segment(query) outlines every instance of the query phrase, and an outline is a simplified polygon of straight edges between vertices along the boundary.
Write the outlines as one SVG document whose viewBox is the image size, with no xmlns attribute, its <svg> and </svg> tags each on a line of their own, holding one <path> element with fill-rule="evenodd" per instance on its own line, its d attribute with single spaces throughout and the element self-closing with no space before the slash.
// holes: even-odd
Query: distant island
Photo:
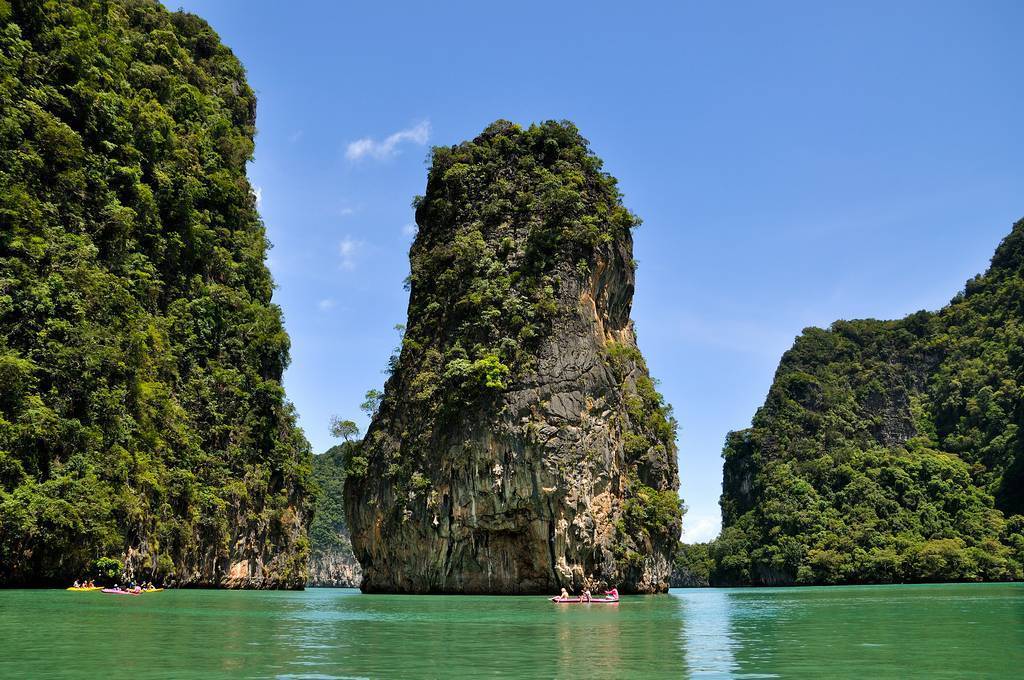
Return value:
<svg viewBox="0 0 1024 680">
<path fill-rule="evenodd" d="M 783 357 L 766 401 L 747 430 L 730 433 L 724 450 L 723 533 L 714 543 L 683 547 L 678 559 L 676 581 L 681 585 L 778 585 L 1020 580 L 1024 574 L 1024 269 L 1024 220 L 1017 222 L 996 251 L 987 272 L 968 281 L 964 290 L 939 312 L 918 312 L 898 321 L 837 321 L 829 329 L 807 328 Z"/>
<path fill-rule="evenodd" d="M 345 458 L 349 450 L 356 446 L 356 442 L 346 442 L 332 447 L 322 454 L 313 456 L 313 478 L 317 488 L 313 518 L 309 528 L 311 551 L 307 584 L 316 587 L 359 587 L 362 581 L 362 568 L 353 553 L 344 511 L 343 494 L 345 475 Z"/>
</svg>

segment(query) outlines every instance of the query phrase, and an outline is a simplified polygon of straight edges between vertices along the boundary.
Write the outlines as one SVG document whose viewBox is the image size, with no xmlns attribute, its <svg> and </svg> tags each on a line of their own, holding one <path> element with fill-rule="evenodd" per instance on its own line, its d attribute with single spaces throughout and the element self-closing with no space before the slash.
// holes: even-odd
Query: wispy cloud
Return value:
<svg viewBox="0 0 1024 680">
<path fill-rule="evenodd" d="M 358 253 L 362 248 L 363 242 L 347 236 L 339 242 L 340 267 L 345 270 L 352 270 L 355 266 Z"/>
<path fill-rule="evenodd" d="M 422 146 L 428 141 L 431 129 L 429 121 L 422 121 L 413 127 L 395 132 L 381 142 L 369 137 L 359 139 L 349 143 L 346 149 L 346 158 L 352 161 L 356 161 L 368 157 L 381 160 L 397 155 L 399 144 L 408 143 Z"/>
<path fill-rule="evenodd" d="M 293 144 L 301 140 L 304 134 L 303 130 L 300 129 L 295 131 L 288 137 L 288 141 Z"/>
<path fill-rule="evenodd" d="M 721 520 L 719 515 L 695 515 L 697 516 L 686 515 L 683 521 L 682 540 L 686 543 L 699 543 L 709 541 L 717 537 L 721 529 Z"/>
<path fill-rule="evenodd" d="M 336 303 L 335 300 L 328 298 L 319 301 L 318 306 L 320 310 L 325 311 L 329 310 L 335 307 Z"/>
<path fill-rule="evenodd" d="M 262 205 L 263 192 L 262 187 L 258 186 L 254 186 L 253 191 L 255 196 L 256 206 L 259 209 Z"/>
<path fill-rule="evenodd" d="M 410 223 L 402 226 L 402 232 L 404 236 L 410 237 L 414 236 L 417 232 L 417 225 L 414 223 Z"/>
</svg>

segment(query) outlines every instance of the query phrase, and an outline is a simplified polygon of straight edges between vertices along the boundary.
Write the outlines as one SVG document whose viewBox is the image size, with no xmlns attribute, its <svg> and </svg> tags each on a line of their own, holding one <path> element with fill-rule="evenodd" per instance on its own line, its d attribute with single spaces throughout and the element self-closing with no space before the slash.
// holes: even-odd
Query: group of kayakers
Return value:
<svg viewBox="0 0 1024 680">
<path fill-rule="evenodd" d="M 138 594 L 138 593 L 151 592 L 162 590 L 164 588 L 159 588 L 151 582 L 147 581 L 140 583 L 131 581 L 123 587 L 116 582 L 112 587 L 104 589 L 104 592 L 124 592 Z M 96 585 L 92 579 L 83 579 L 81 580 L 75 580 L 71 590 L 98 590 L 102 587 Z"/>
<path fill-rule="evenodd" d="M 138 584 L 132 580 L 126 587 L 122 588 L 119 584 L 115 584 L 112 589 L 116 591 L 118 590 L 122 590 L 126 592 L 139 593 L 159 590 L 156 586 L 150 582 L 143 582 L 142 584 Z"/>
<path fill-rule="evenodd" d="M 605 597 L 601 598 L 595 600 L 592 595 L 590 589 L 583 589 L 580 595 L 576 596 L 569 593 L 565 587 L 562 587 L 560 595 L 550 600 L 557 602 L 577 602 L 582 603 L 618 601 L 619 597 L 617 588 L 612 588 L 609 590 L 605 591 Z"/>
</svg>

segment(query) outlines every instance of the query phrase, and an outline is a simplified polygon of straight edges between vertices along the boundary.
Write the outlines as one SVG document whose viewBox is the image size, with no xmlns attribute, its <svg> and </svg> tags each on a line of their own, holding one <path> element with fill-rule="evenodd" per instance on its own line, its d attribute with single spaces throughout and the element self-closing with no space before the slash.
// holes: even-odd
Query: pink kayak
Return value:
<svg viewBox="0 0 1024 680">
<path fill-rule="evenodd" d="M 143 593 L 140 591 L 136 592 L 134 591 L 118 589 L 112 589 L 108 588 L 106 589 L 102 589 L 101 593 L 107 594 L 130 595 L 139 595 Z"/>
<path fill-rule="evenodd" d="M 558 597 L 553 597 L 549 600 L 555 603 L 576 604 L 581 603 L 604 604 L 619 604 L 619 598 L 592 598 L 589 600 L 585 600 L 579 597 L 564 598 Z"/>
<path fill-rule="evenodd" d="M 619 601 L 619 595 L 617 589 L 614 588 L 605 592 L 606 597 L 585 599 L 582 597 L 565 597 L 557 596 L 549 599 L 555 603 L 576 604 L 583 603 L 606 604 L 617 604 Z"/>
</svg>

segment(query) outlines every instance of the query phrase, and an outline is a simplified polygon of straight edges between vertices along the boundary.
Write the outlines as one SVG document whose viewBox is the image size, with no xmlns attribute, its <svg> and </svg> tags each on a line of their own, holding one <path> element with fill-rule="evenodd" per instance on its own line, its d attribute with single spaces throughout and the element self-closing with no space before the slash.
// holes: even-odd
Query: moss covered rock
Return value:
<svg viewBox="0 0 1024 680">
<path fill-rule="evenodd" d="M 404 338 L 377 413 L 360 448 L 350 454 L 346 504 L 354 551 L 364 568 L 365 591 L 510 593 L 555 592 L 560 588 L 615 586 L 628 593 L 665 591 L 680 527 L 674 422 L 637 349 L 630 313 L 634 283 L 631 231 L 639 222 L 623 205 L 615 183 L 572 124 L 552 122 L 525 128 L 499 120 L 470 142 L 434 150 L 425 195 L 416 201 L 418 233 L 411 249 L 410 301 Z"/>
</svg>

